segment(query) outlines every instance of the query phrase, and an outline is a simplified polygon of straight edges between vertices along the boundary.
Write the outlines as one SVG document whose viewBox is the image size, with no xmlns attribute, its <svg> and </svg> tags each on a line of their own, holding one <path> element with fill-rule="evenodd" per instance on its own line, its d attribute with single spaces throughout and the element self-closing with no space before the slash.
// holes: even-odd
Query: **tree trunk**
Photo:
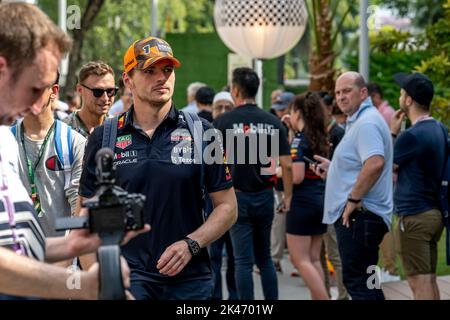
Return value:
<svg viewBox="0 0 450 320">
<path fill-rule="evenodd" d="M 70 91 L 75 89 L 75 86 L 77 82 L 77 76 L 76 72 L 79 67 L 82 60 L 82 50 L 83 46 L 84 38 L 86 34 L 91 28 L 94 22 L 104 3 L 104 0 L 89 0 L 84 13 L 81 19 L 81 29 L 74 29 L 72 34 L 73 40 L 73 45 L 72 49 L 70 53 L 69 62 L 69 66 L 66 85 L 63 91 L 63 95 L 66 90 Z"/>
<path fill-rule="evenodd" d="M 315 17 L 316 23 L 314 35 L 316 35 L 316 45 L 311 48 L 309 63 L 310 77 L 310 81 L 309 90 L 314 91 L 322 91 L 334 92 L 334 78 L 335 74 L 334 63 L 336 56 L 333 50 L 332 37 L 332 23 L 330 15 L 330 0 L 317 0 L 321 4 L 316 6 L 312 13 Z"/>
</svg>

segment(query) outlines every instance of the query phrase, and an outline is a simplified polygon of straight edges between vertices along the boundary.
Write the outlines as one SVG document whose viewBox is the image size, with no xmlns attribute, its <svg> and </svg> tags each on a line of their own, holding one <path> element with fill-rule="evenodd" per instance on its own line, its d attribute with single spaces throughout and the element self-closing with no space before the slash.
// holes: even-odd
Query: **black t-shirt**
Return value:
<svg viewBox="0 0 450 320">
<path fill-rule="evenodd" d="M 432 119 L 419 122 L 401 134 L 399 135 L 394 147 L 394 164 L 399 165 L 397 183 L 394 195 L 395 212 L 399 215 L 403 216 L 416 214 L 439 207 L 439 197 L 441 178 L 445 161 L 446 142 L 442 128 L 443 125 Z"/>
<path fill-rule="evenodd" d="M 305 162 L 305 174 L 304 179 L 301 184 L 294 184 L 293 189 L 294 193 L 298 193 L 303 190 L 302 195 L 304 195 L 304 191 L 307 190 L 315 192 L 316 190 L 324 191 L 325 183 L 322 178 L 316 175 L 309 167 L 309 163 L 304 160 L 304 156 L 308 157 L 309 159 L 313 159 L 314 153 L 310 146 L 310 142 L 306 136 L 303 132 L 297 132 L 291 144 L 291 155 L 293 163 L 300 162 Z M 314 191 L 311 187 L 316 188 Z"/>
<path fill-rule="evenodd" d="M 198 112 L 198 116 L 212 123 L 213 121 L 212 112 L 205 110 L 201 110 L 203 111 Z"/>
<path fill-rule="evenodd" d="M 277 160 L 275 151 L 278 144 L 278 155 L 290 155 L 290 150 L 284 126 L 277 117 L 267 112 L 262 110 L 253 104 L 248 104 L 237 107 L 232 111 L 224 114 L 214 122 L 214 126 L 222 132 L 227 156 L 227 160 L 232 173 L 234 187 L 238 190 L 246 192 L 256 192 L 271 188 L 276 184 L 275 163 Z M 272 148 L 272 139 L 274 140 L 273 149 Z"/>
<path fill-rule="evenodd" d="M 192 152 L 193 144 L 186 122 L 180 113 L 173 106 L 167 116 L 156 129 L 151 139 L 141 130 L 133 124 L 133 108 L 119 117 L 115 153 L 115 160 L 117 184 L 129 192 L 145 194 L 144 220 L 152 226 L 151 231 L 133 239 L 121 249 L 135 276 L 147 277 L 159 281 L 166 281 L 210 275 L 210 265 L 206 248 L 203 248 L 200 255 L 193 258 L 179 275 L 173 277 L 161 276 L 156 268 L 157 261 L 168 246 L 184 238 L 203 224 L 202 205 L 200 180 L 201 166 L 192 163 L 193 155 L 185 155 Z M 95 154 L 101 147 L 104 126 L 100 126 L 94 130 L 89 138 L 85 153 L 83 170 L 80 182 L 80 195 L 89 198 L 95 194 Z M 204 182 L 208 193 L 216 192 L 232 187 L 231 176 L 225 164 L 204 165 Z M 203 130 L 209 129 L 213 126 L 202 119 Z"/>
</svg>

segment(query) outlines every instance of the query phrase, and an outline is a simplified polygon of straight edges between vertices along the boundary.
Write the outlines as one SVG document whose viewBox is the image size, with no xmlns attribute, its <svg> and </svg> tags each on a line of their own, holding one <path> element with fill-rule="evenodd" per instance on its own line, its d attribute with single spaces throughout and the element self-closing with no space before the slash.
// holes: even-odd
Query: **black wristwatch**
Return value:
<svg viewBox="0 0 450 320">
<path fill-rule="evenodd" d="M 349 195 L 347 199 L 347 201 L 352 203 L 359 204 L 361 201 L 361 199 L 355 199 L 351 198 L 351 195 Z"/>
<path fill-rule="evenodd" d="M 183 239 L 188 245 L 189 250 L 192 255 L 193 256 L 198 256 L 201 250 L 199 243 L 197 241 L 193 240 L 188 237 L 187 237 Z"/>
</svg>

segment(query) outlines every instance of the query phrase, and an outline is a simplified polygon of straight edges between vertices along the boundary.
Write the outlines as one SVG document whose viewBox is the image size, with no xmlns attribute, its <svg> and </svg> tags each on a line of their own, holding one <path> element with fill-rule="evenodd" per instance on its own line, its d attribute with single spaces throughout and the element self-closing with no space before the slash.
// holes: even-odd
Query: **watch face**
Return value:
<svg viewBox="0 0 450 320">
<path fill-rule="evenodd" d="M 200 252 L 200 248 L 197 242 L 192 240 L 191 245 L 192 251 L 194 255 L 196 255 Z"/>
</svg>

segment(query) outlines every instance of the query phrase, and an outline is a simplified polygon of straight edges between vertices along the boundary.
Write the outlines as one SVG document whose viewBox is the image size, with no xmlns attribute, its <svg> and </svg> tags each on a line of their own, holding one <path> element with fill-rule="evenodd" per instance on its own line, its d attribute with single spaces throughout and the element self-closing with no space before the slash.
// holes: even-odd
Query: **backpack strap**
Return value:
<svg viewBox="0 0 450 320">
<path fill-rule="evenodd" d="M 450 222 L 449 213 L 450 209 L 449 207 L 450 197 L 449 193 L 450 171 L 450 137 L 448 133 L 447 128 L 441 123 L 439 123 L 443 132 L 446 143 L 446 148 L 445 163 L 444 170 L 442 175 L 440 192 L 441 208 L 443 220 L 444 224 L 446 228 L 446 261 L 447 265 L 450 265 Z"/>
<path fill-rule="evenodd" d="M 21 119 L 17 120 L 15 124 L 10 127 L 11 132 L 16 138 L 17 136 L 17 132 L 20 130 L 21 124 L 23 120 L 24 119 Z"/>
<path fill-rule="evenodd" d="M 102 143 L 102 148 L 106 148 L 104 147 L 110 148 L 114 153 L 117 135 L 117 132 L 118 116 L 114 116 L 116 117 L 105 119 L 104 123 Z"/>
<path fill-rule="evenodd" d="M 10 127 L 10 129 L 11 131 L 14 136 L 16 136 L 17 130 L 17 124 L 13 125 Z"/>
<path fill-rule="evenodd" d="M 444 169 L 442 174 L 441 185 L 441 206 L 444 222 L 448 228 L 449 226 L 449 193 L 450 171 L 450 138 L 445 127 L 440 123 L 439 123 L 443 132 L 446 143 L 445 164 Z"/>
<path fill-rule="evenodd" d="M 65 183 L 64 188 L 65 190 L 70 187 L 72 166 L 74 160 L 73 153 L 71 138 L 71 128 L 65 123 L 59 120 L 55 120 L 55 136 L 54 134 L 56 152 L 59 160 L 63 167 L 65 179 Z"/>
<path fill-rule="evenodd" d="M 203 129 L 201 120 L 197 114 L 188 112 L 181 111 L 179 112 L 183 114 L 188 126 L 188 129 L 194 141 L 194 163 L 200 163 L 201 167 L 201 172 L 200 179 L 202 195 L 203 200 L 206 196 L 207 192 L 206 191 L 206 187 L 204 181 L 204 171 L 203 152 L 206 147 L 206 143 L 203 139 L 202 134 L 202 129 Z"/>
</svg>

